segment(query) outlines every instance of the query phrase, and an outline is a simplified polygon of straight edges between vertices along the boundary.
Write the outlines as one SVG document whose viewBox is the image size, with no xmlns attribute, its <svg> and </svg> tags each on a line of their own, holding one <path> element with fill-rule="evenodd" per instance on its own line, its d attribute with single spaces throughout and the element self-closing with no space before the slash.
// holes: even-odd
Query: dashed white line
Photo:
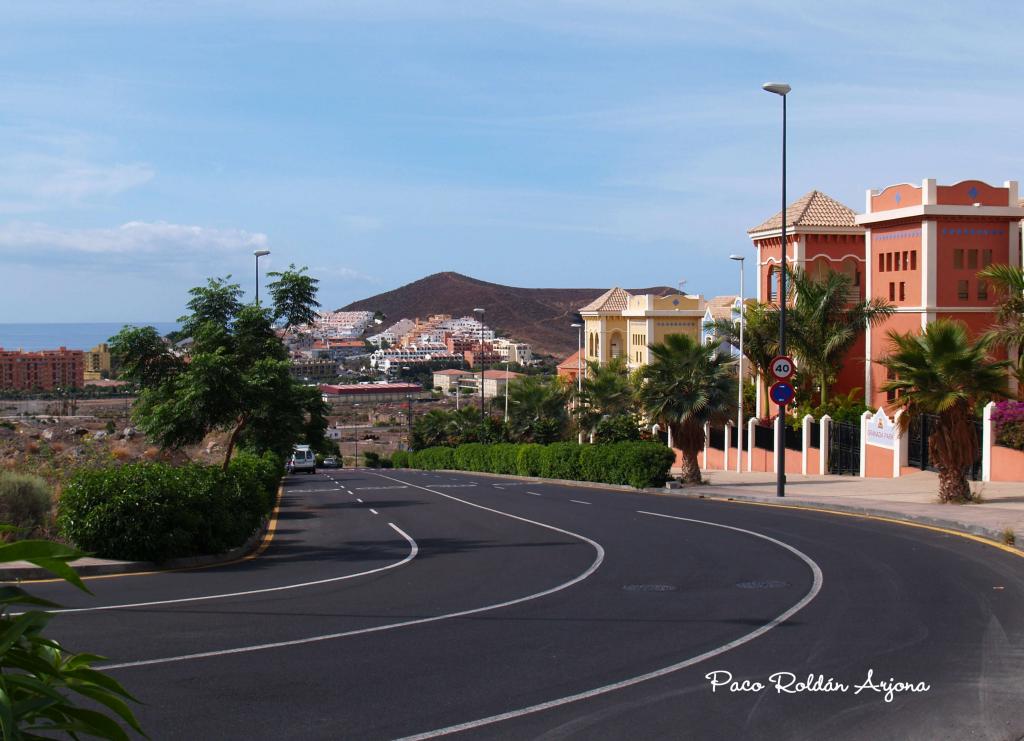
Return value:
<svg viewBox="0 0 1024 741">
<path fill-rule="evenodd" d="M 414 559 L 418 553 L 418 546 L 414 539 L 392 523 L 388 524 L 407 541 L 410 547 L 409 554 L 402 560 L 389 565 L 362 572 L 312 581 L 267 588 L 187 598 L 81 608 L 56 609 L 48 611 L 62 614 L 101 611 L 175 604 L 253 595 L 289 590 L 347 580 L 388 570 L 404 565 Z"/>
<path fill-rule="evenodd" d="M 580 504 L 589 505 L 592 503 L 590 502 L 579 500 L 571 499 L 568 501 Z"/>
<path fill-rule="evenodd" d="M 763 534 L 723 524 L 650 512 L 637 511 L 642 514 L 723 528 L 743 533 L 766 540 L 793 553 L 810 567 L 813 575 L 813 582 L 810 590 L 801 600 L 771 621 L 733 641 L 688 659 L 648 673 L 561 698 L 503 713 L 406 737 L 398 741 L 417 741 L 460 732 L 547 710 L 608 693 L 673 673 L 724 653 L 758 638 L 796 614 L 814 599 L 820 591 L 823 581 L 822 572 L 816 563 L 808 556 L 792 546 Z"/>
<path fill-rule="evenodd" d="M 531 491 L 529 491 L 525 492 L 530 495 L 537 496 L 543 496 L 539 493 Z"/>
<path fill-rule="evenodd" d="M 357 497 L 357 502 L 362 503 L 363 503 L 363 501 L 362 499 Z"/>
<path fill-rule="evenodd" d="M 379 514 L 375 509 L 371 508 L 368 510 L 375 515 Z"/>
</svg>

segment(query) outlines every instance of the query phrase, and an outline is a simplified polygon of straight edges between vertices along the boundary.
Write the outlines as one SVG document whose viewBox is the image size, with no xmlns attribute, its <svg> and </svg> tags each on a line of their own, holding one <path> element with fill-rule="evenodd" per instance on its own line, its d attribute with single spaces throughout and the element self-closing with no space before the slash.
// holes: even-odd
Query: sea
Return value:
<svg viewBox="0 0 1024 741">
<path fill-rule="evenodd" d="M 127 324 L 135 326 L 152 326 L 162 335 L 178 329 L 179 325 L 175 322 L 167 321 L 157 321 L 149 322 L 134 322 L 64 323 L 0 323 L 0 348 L 11 350 L 22 349 L 28 351 L 55 349 L 62 346 L 73 350 L 88 350 L 100 343 L 106 342 Z"/>
</svg>

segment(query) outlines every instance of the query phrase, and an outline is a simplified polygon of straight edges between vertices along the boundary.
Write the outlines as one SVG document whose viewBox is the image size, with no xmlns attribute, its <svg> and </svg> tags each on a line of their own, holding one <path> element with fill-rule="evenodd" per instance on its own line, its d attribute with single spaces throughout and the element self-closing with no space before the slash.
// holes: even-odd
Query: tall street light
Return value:
<svg viewBox="0 0 1024 741">
<path fill-rule="evenodd" d="M 256 305 L 259 306 L 259 259 L 270 254 L 269 250 L 262 249 L 254 252 L 256 267 L 255 301 Z"/>
<path fill-rule="evenodd" d="M 787 206 L 786 195 L 786 100 L 791 87 L 784 83 L 766 83 L 761 86 L 765 91 L 778 95 L 782 98 L 782 143 L 781 230 L 779 300 L 779 355 L 786 355 L 786 277 L 787 257 L 786 210 Z M 778 410 L 780 421 L 777 427 L 775 443 L 778 464 L 777 477 L 777 497 L 785 497 L 785 443 L 784 433 L 785 405 L 779 403 Z"/>
<path fill-rule="evenodd" d="M 739 336 L 738 383 L 737 446 L 736 472 L 741 472 L 741 462 L 743 447 L 743 391 L 744 331 L 745 319 L 744 312 L 745 308 L 744 299 L 744 256 L 732 254 L 729 259 L 739 262 L 740 269 L 739 316 L 740 329 Z"/>
<path fill-rule="evenodd" d="M 581 402 L 582 384 L 582 333 L 583 323 L 572 323 L 570 326 L 577 329 L 578 337 L 577 366 L 577 394 L 576 407 L 578 408 Z M 578 443 L 583 444 L 583 432 L 581 428 L 578 435 Z"/>
<path fill-rule="evenodd" d="M 480 340 L 479 344 L 481 372 L 480 373 L 480 404 L 481 424 L 483 424 L 485 414 L 484 405 L 484 380 L 485 366 L 483 345 L 484 331 L 484 326 L 483 322 L 485 309 L 477 307 L 473 310 L 475 314 L 478 314 L 478 321 L 480 325 L 479 334 Z"/>
</svg>

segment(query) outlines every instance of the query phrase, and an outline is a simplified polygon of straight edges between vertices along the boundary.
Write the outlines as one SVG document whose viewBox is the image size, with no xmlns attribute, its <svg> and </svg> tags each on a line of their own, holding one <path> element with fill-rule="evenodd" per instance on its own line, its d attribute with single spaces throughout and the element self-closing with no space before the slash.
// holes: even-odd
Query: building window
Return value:
<svg viewBox="0 0 1024 741">
<path fill-rule="evenodd" d="M 900 281 L 899 286 L 899 301 L 905 301 L 905 282 Z"/>
<path fill-rule="evenodd" d="M 885 272 L 884 264 L 884 260 L 885 256 L 883 253 L 879 253 L 878 258 L 878 272 Z"/>
<path fill-rule="evenodd" d="M 993 251 L 990 249 L 983 249 L 982 252 L 982 267 L 988 267 L 992 262 L 992 255 Z"/>
<path fill-rule="evenodd" d="M 967 251 L 967 267 L 971 269 L 977 269 L 978 265 L 978 249 L 971 249 Z"/>
<path fill-rule="evenodd" d="M 895 301 L 895 283 L 890 281 L 889 286 L 889 301 Z"/>
<path fill-rule="evenodd" d="M 969 288 L 967 280 L 958 280 L 958 300 L 967 300 L 969 297 Z"/>
<path fill-rule="evenodd" d="M 903 270 L 905 271 L 909 269 L 908 251 L 903 251 L 902 254 Z"/>
<path fill-rule="evenodd" d="M 962 269 L 964 266 L 964 249 L 954 249 L 953 254 L 953 265 L 954 269 Z"/>
<path fill-rule="evenodd" d="M 985 281 L 979 279 L 977 287 L 977 298 L 980 300 L 987 300 L 988 298 L 987 285 Z"/>
<path fill-rule="evenodd" d="M 853 275 L 853 284 L 856 288 L 861 286 L 861 272 L 855 268 Z"/>
<path fill-rule="evenodd" d="M 916 257 L 917 253 L 916 250 L 910 251 L 910 270 L 917 270 L 917 261 Z"/>
<path fill-rule="evenodd" d="M 885 267 L 886 272 L 893 270 L 892 263 L 892 254 L 893 253 L 889 252 L 885 254 L 886 269 Z"/>
</svg>

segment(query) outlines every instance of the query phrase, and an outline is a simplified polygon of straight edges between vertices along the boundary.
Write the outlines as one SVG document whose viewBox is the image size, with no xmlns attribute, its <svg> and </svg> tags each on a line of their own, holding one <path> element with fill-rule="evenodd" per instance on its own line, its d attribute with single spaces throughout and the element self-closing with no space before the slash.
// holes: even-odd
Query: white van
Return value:
<svg viewBox="0 0 1024 741">
<path fill-rule="evenodd" d="M 316 474 L 316 460 L 315 455 L 308 445 L 296 445 L 288 465 L 291 473 L 304 472 L 312 474 Z"/>
</svg>

